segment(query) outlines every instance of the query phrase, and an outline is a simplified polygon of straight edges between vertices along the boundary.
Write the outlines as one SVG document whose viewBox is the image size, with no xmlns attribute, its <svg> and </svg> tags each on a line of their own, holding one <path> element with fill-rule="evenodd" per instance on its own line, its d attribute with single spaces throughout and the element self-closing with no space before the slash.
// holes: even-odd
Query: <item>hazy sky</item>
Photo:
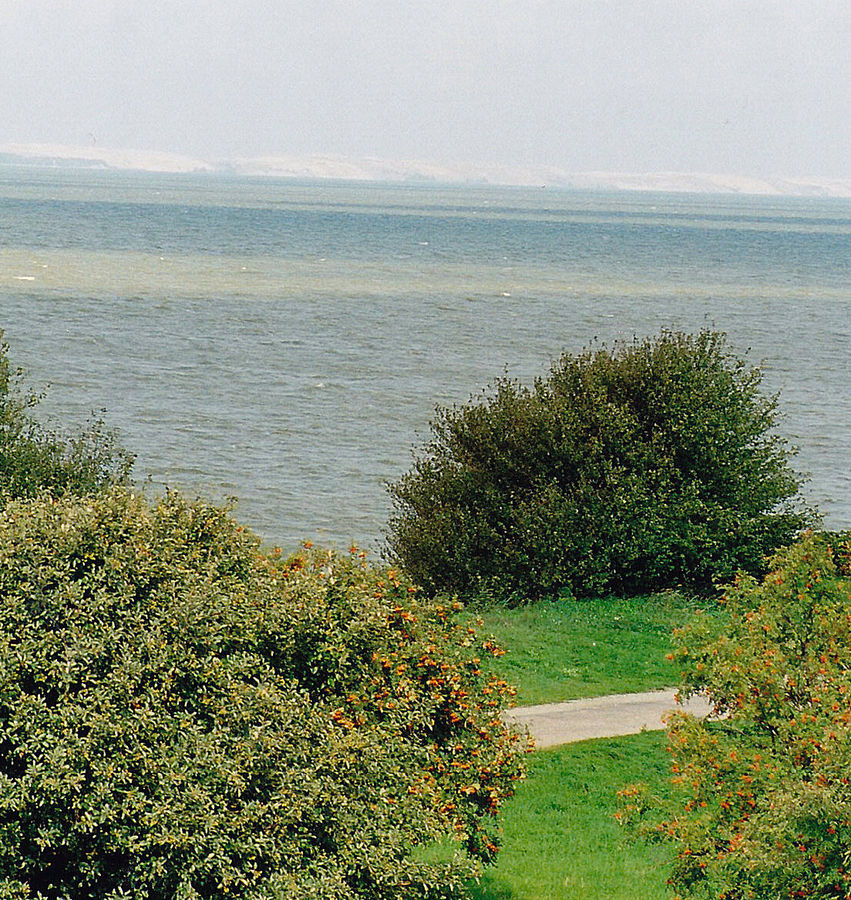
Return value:
<svg viewBox="0 0 851 900">
<path fill-rule="evenodd" d="M 851 1 L 841 0 L 324 0 L 0 0 L 0 143 L 59 143 L 168 151 L 215 159 L 266 154 L 312 154 L 556 166 L 570 170 L 722 172 L 749 175 L 851 177 Z"/>
</svg>

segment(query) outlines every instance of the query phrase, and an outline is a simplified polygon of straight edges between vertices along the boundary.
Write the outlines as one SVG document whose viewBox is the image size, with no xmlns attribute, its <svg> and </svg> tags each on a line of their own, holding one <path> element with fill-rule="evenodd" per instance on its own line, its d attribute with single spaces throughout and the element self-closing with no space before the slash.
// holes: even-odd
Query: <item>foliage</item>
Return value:
<svg viewBox="0 0 851 900">
<path fill-rule="evenodd" d="M 508 379 L 497 380 L 492 390 L 462 406 L 438 408 L 430 439 L 407 474 L 389 488 L 393 503 L 388 536 L 389 552 L 426 588 L 467 593 L 485 592 L 513 602 L 566 592 L 578 595 L 633 594 L 681 585 L 702 588 L 741 569 L 757 571 L 765 554 L 794 538 L 812 515 L 789 504 L 799 488 L 786 445 L 774 432 L 777 399 L 760 393 L 761 372 L 730 353 L 724 334 L 704 330 L 695 335 L 664 332 L 657 338 L 563 355 L 530 389 Z"/>
<path fill-rule="evenodd" d="M 34 496 L 43 490 L 55 495 L 66 493 L 88 494 L 113 484 L 126 483 L 134 457 L 118 446 L 114 433 L 108 431 L 100 420 L 93 419 L 78 433 L 67 436 L 45 428 L 32 418 L 31 411 L 41 399 L 38 395 L 21 389 L 22 372 L 12 368 L 8 355 L 8 345 L 4 342 L 0 330 L 0 499 Z"/>
<path fill-rule="evenodd" d="M 670 747 L 681 800 L 662 829 L 675 841 L 679 852 L 671 881 L 683 895 L 717 898 L 847 898 L 851 893 L 851 637 L 851 578 L 836 571 L 833 557 L 851 560 L 851 545 L 833 549 L 811 536 L 774 557 L 771 571 L 761 583 L 745 575 L 725 594 L 730 624 L 720 629 L 700 618 L 680 633 L 680 646 L 675 655 L 683 668 L 686 693 L 705 690 L 714 705 L 716 719 L 702 722 L 678 713 L 669 724 Z"/>
<path fill-rule="evenodd" d="M 220 509 L 169 494 L 154 505 L 116 487 L 83 499 L 43 497 L 6 503 L 0 527 L 0 897 L 64 898 L 335 898 L 448 897 L 497 850 L 496 811 L 520 777 L 523 742 L 503 726 L 499 713 L 509 693 L 506 684 L 482 676 L 477 657 L 496 650 L 467 626 L 456 626 L 453 611 L 421 599 L 413 586 L 390 570 L 372 567 L 356 551 L 347 557 L 307 550 L 290 560 L 261 552 L 257 541 Z M 448 836 L 457 848 L 449 864 L 420 862 L 412 850 Z"/>
<path fill-rule="evenodd" d="M 814 536 L 817 541 L 828 548 L 833 562 L 839 574 L 851 577 L 851 554 L 847 551 L 851 543 L 851 531 L 824 531 L 815 532 Z"/>
</svg>

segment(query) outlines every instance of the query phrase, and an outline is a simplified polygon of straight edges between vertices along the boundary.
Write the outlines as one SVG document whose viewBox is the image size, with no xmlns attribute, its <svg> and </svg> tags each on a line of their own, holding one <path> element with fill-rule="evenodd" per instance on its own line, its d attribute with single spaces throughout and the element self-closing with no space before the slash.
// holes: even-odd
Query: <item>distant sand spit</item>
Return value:
<svg viewBox="0 0 851 900">
<path fill-rule="evenodd" d="M 595 190 L 611 190 L 845 198 L 851 197 L 851 179 L 830 179 L 814 177 L 756 177 L 728 174 L 665 172 L 638 173 L 572 172 L 557 167 L 462 163 L 441 163 L 422 160 L 392 160 L 373 157 L 356 158 L 334 155 L 278 155 L 212 160 L 165 152 L 54 144 L 11 144 L 0 145 L 0 165 L 24 165 L 77 168 L 128 170 L 168 173 L 217 173 L 247 176 L 364 181 L 517 186 L 541 186 Z"/>
</svg>

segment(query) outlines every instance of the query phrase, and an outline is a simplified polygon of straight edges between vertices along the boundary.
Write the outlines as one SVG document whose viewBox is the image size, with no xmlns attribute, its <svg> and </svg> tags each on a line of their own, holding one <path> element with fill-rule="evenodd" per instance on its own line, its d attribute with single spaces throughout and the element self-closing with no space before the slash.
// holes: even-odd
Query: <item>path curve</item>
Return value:
<svg viewBox="0 0 851 900">
<path fill-rule="evenodd" d="M 505 720 L 522 728 L 527 727 L 535 742 L 536 748 L 543 748 L 595 738 L 614 737 L 638 733 L 645 730 L 660 730 L 665 727 L 662 719 L 668 712 L 679 709 L 701 717 L 707 715 L 711 708 L 706 698 L 697 696 L 680 705 L 676 701 L 676 690 L 672 688 L 641 693 L 611 695 L 565 702 L 512 708 L 504 713 Z"/>
</svg>

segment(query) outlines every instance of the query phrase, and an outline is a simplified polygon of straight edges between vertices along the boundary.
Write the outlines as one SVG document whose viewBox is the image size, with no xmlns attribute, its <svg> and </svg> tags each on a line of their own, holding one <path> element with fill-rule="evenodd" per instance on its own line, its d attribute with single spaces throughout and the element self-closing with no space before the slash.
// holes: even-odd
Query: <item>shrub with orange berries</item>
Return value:
<svg viewBox="0 0 851 900">
<path fill-rule="evenodd" d="M 294 557 L 267 551 L 224 510 L 171 493 L 154 504 L 121 488 L 86 497 L 7 502 L 0 518 L 0 891 L 3 897 L 175 897 L 204 900 L 230 895 L 248 900 L 453 897 L 497 850 L 496 812 L 521 776 L 525 742 L 501 722 L 508 688 L 482 675 L 476 657 L 486 651 L 477 635 L 455 625 L 454 611 L 422 597 L 401 575 L 370 564 L 356 548 L 348 555 L 306 548 Z M 416 848 L 447 839 L 457 850 L 449 862 L 434 862 Z"/>
<path fill-rule="evenodd" d="M 761 581 L 742 575 L 725 593 L 726 620 L 704 614 L 682 630 L 674 657 L 682 668 L 685 693 L 706 692 L 715 713 L 703 722 L 680 712 L 670 719 L 668 738 L 678 799 L 657 827 L 675 842 L 677 856 L 671 880 L 679 895 L 739 900 L 803 897 L 842 900 L 851 896 L 851 578 L 848 574 L 851 549 L 846 537 L 830 543 L 822 536 L 809 536 L 772 557 L 770 573 Z M 646 812 L 645 799 L 635 792 L 624 795 L 627 813 Z"/>
</svg>

